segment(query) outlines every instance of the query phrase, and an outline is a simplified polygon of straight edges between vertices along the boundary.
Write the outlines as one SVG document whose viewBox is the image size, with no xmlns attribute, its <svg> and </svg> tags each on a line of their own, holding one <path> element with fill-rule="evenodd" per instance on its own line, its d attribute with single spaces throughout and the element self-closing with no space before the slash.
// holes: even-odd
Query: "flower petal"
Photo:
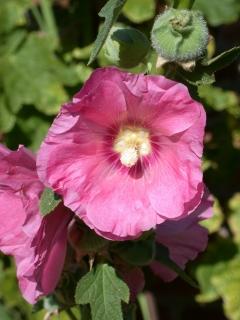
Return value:
<svg viewBox="0 0 240 320">
<path fill-rule="evenodd" d="M 178 264 L 183 269 L 188 261 L 195 259 L 199 252 L 202 252 L 206 248 L 208 240 L 208 230 L 198 225 L 199 221 L 211 216 L 212 212 L 213 201 L 206 190 L 202 200 L 198 208 L 191 214 L 185 218 L 178 221 L 167 221 L 157 226 L 157 242 L 167 247 L 169 251 L 170 258 Z M 156 261 L 151 264 L 151 267 L 155 273 L 165 281 L 171 281 L 176 278 L 177 274 L 159 262 Z"/>
</svg>

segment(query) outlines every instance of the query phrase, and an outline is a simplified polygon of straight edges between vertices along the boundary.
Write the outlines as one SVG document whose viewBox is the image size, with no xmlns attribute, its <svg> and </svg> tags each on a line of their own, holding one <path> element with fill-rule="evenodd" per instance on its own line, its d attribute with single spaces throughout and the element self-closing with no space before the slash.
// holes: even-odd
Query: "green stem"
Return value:
<svg viewBox="0 0 240 320">
<path fill-rule="evenodd" d="M 173 8 L 178 8 L 180 0 L 173 0 Z"/>
<path fill-rule="evenodd" d="M 140 307 L 141 313 L 143 320 L 150 320 L 150 314 L 147 301 L 146 298 L 147 297 L 143 294 L 140 294 L 138 297 L 138 302 Z"/>
<path fill-rule="evenodd" d="M 138 302 L 140 307 L 141 313 L 143 320 L 158 320 L 159 318 L 157 313 L 156 306 L 155 302 L 151 293 L 147 292 L 146 293 L 142 293 L 138 295 Z"/>
<path fill-rule="evenodd" d="M 175 2 L 178 3 L 177 8 L 180 9 L 189 9 L 191 10 L 194 4 L 195 0 L 174 0 L 174 4 Z"/>
<path fill-rule="evenodd" d="M 68 315 L 71 320 L 79 320 L 77 318 L 71 310 L 72 309 L 66 309 L 65 311 Z"/>
<path fill-rule="evenodd" d="M 192 8 L 194 4 L 195 0 L 190 0 L 189 3 L 189 9 L 193 9 Z"/>
<path fill-rule="evenodd" d="M 59 44 L 58 32 L 55 19 L 53 12 L 51 1 L 52 0 L 41 0 L 40 4 L 42 13 L 44 19 L 45 27 L 45 31 L 51 36 L 54 41 L 56 46 Z"/>
<path fill-rule="evenodd" d="M 35 5 L 34 4 L 31 8 L 32 13 L 41 31 L 44 31 L 45 29 L 44 23 L 40 13 L 37 6 Z"/>
</svg>

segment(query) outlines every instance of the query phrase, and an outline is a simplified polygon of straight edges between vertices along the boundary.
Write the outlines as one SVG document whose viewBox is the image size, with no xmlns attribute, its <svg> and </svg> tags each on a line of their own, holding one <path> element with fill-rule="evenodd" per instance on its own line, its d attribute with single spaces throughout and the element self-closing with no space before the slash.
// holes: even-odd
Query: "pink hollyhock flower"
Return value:
<svg viewBox="0 0 240 320">
<path fill-rule="evenodd" d="M 38 206 L 39 202 L 39 198 L 43 190 L 44 186 L 39 180 L 36 171 L 35 157 L 22 146 L 16 151 L 11 151 L 0 144 L 0 218 L 1 222 L 0 227 L 0 249 L 3 253 L 14 256 L 17 267 L 17 275 L 21 291 L 25 299 L 31 303 L 35 303 L 40 296 L 48 294 L 54 290 L 58 282 L 64 261 L 66 249 L 67 227 L 72 215 L 68 210 L 61 205 L 52 213 L 44 218 L 41 217 Z"/>
<path fill-rule="evenodd" d="M 205 250 L 208 242 L 208 233 L 207 229 L 199 225 L 199 222 L 212 216 L 212 210 L 213 202 L 211 197 L 206 191 L 198 208 L 190 215 L 184 218 L 180 221 L 167 221 L 158 226 L 156 232 L 156 241 L 168 248 L 170 259 L 176 263 L 180 268 L 184 269 L 186 264 L 190 260 L 194 260 L 199 253 Z M 162 279 L 167 282 L 174 280 L 178 276 L 175 272 L 171 270 L 164 265 L 156 261 L 151 264 L 152 271 Z"/>
<path fill-rule="evenodd" d="M 137 237 L 144 231 L 148 230 L 167 220 L 178 220 L 184 218 L 198 206 L 203 192 L 201 165 L 205 119 L 205 113 L 202 105 L 190 97 L 187 87 L 182 84 L 169 80 L 162 76 L 154 76 L 136 75 L 120 71 L 115 68 L 103 68 L 95 71 L 79 93 L 75 95 L 72 102 L 64 105 L 49 131 L 40 149 L 37 161 L 38 172 L 41 180 L 63 197 L 65 205 L 75 212 L 90 227 L 107 238 L 115 240 Z"/>
</svg>

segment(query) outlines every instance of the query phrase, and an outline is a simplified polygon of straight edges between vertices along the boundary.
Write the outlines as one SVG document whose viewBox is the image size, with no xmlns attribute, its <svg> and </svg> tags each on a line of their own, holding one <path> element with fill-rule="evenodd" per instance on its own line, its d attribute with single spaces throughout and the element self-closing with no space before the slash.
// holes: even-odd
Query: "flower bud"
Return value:
<svg viewBox="0 0 240 320">
<path fill-rule="evenodd" d="M 170 8 L 156 18 L 151 34 L 152 44 L 154 48 L 161 57 L 169 61 L 174 61 L 183 62 L 197 60 L 203 55 L 206 50 L 209 35 L 207 25 L 202 15 L 199 11 L 181 10 Z"/>
<path fill-rule="evenodd" d="M 118 26 L 114 26 L 111 30 L 103 48 L 106 58 L 114 64 L 120 67 L 125 68 L 131 68 L 137 66 L 145 58 L 148 53 L 150 49 L 150 43 L 147 38 L 143 33 L 136 29 L 129 27 Z"/>
</svg>

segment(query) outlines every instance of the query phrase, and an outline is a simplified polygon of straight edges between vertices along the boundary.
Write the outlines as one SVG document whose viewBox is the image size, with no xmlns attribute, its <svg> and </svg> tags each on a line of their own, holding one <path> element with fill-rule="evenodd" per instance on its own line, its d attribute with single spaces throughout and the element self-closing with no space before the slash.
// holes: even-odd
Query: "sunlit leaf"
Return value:
<svg viewBox="0 0 240 320">
<path fill-rule="evenodd" d="M 109 0 L 101 10 L 99 13 L 99 16 L 105 18 L 105 21 L 103 25 L 100 29 L 96 40 L 95 41 L 94 45 L 88 64 L 91 64 L 96 58 L 102 47 L 104 43 L 113 24 L 114 24 L 118 17 L 124 4 L 125 4 L 126 0 Z"/>
<path fill-rule="evenodd" d="M 126 4 L 124 5 L 123 10 L 123 14 L 130 20 L 135 23 L 141 23 L 145 21 L 149 20 L 153 18 L 155 14 L 155 0 L 128 0 Z"/>
<path fill-rule="evenodd" d="M 222 224 L 224 219 L 224 216 L 220 205 L 217 199 L 214 199 L 213 214 L 211 218 L 209 219 L 203 220 L 200 224 L 206 228 L 208 229 L 209 233 L 213 233 L 218 231 Z"/>
<path fill-rule="evenodd" d="M 234 236 L 234 241 L 235 239 L 236 243 L 240 244 L 240 193 L 236 193 L 230 200 L 229 203 L 229 207 L 231 211 L 231 214 L 228 220 L 231 230 L 232 231 Z"/>
<path fill-rule="evenodd" d="M 226 316 L 231 320 L 240 320 L 240 307 L 239 309 L 240 301 L 240 257 L 237 257 L 226 265 L 226 267 L 214 275 L 212 281 L 217 291 L 221 296 L 223 300 L 223 305 Z"/>
<path fill-rule="evenodd" d="M 227 110 L 229 111 L 237 106 L 238 106 L 238 98 L 235 92 L 231 91 L 227 91 L 217 87 L 213 86 L 199 86 L 198 91 L 200 97 L 205 105 L 208 106 L 217 111 Z"/>
<path fill-rule="evenodd" d="M 24 14 L 26 10 L 31 4 L 31 0 L 1 0 L 0 3 L 0 33 L 8 32 L 12 30 L 15 26 L 23 25 L 26 21 Z"/>
<path fill-rule="evenodd" d="M 195 3 L 193 7 L 195 9 L 201 10 L 203 12 L 207 19 L 210 25 L 214 26 L 218 26 L 222 24 L 226 24 L 235 22 L 238 19 L 239 15 L 238 5 L 238 0 L 210 0 L 212 1 L 206 0 L 195 0 Z"/>
<path fill-rule="evenodd" d="M 238 248 L 229 240 L 221 239 L 217 239 L 215 242 L 210 244 L 206 252 L 203 256 L 196 268 L 196 277 L 200 286 L 200 294 L 198 294 L 196 298 L 198 302 L 202 303 L 215 301 L 220 297 L 220 293 L 216 289 L 213 282 L 213 278 L 218 274 L 227 268 L 228 263 L 238 254 Z"/>
<path fill-rule="evenodd" d="M 16 119 L 15 115 L 10 111 L 3 96 L 4 95 L 0 96 L 0 133 L 6 133 L 10 131 L 13 127 L 15 123 Z"/>
<path fill-rule="evenodd" d="M 98 264 L 94 269 L 89 272 L 83 277 L 80 280 L 77 285 L 75 298 L 77 304 L 90 304 L 91 310 L 92 320 L 123 320 L 123 314 L 121 308 L 121 301 L 128 303 L 129 299 L 129 290 L 126 284 L 118 277 L 114 268 L 106 264 Z"/>
<path fill-rule="evenodd" d="M 3 83 L 6 96 L 12 111 L 15 112 L 19 111 L 24 104 L 35 105 L 38 110 L 48 115 L 55 114 L 57 113 L 62 103 L 68 100 L 68 96 L 63 86 L 64 85 L 74 85 L 78 82 L 78 78 L 76 72 L 73 68 L 65 66 L 53 53 L 47 37 L 41 37 L 38 35 L 33 33 L 28 38 L 26 42 L 17 53 L 7 56 L 0 61 L 1 72 L 3 76 Z"/>
</svg>

